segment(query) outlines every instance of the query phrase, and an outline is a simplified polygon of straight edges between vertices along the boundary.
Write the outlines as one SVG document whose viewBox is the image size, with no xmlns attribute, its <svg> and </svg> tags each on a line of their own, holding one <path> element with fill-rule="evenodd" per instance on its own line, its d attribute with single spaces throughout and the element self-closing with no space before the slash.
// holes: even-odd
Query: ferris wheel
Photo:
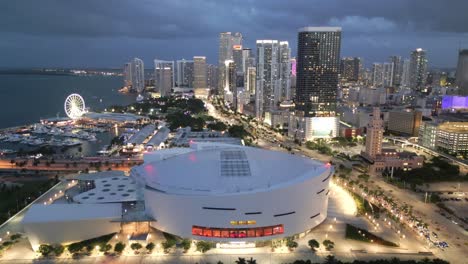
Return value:
<svg viewBox="0 0 468 264">
<path fill-rule="evenodd" d="M 83 98 L 81 95 L 74 93 L 75 94 L 70 94 L 66 99 L 64 105 L 64 109 L 67 116 L 72 119 L 76 119 L 82 116 L 85 112 L 85 103 Z"/>
</svg>

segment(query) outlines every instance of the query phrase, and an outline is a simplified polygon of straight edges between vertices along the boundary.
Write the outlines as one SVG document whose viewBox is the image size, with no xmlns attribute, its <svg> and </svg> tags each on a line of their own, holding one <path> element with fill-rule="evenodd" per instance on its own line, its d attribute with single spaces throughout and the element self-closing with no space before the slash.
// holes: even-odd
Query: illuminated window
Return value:
<svg viewBox="0 0 468 264">
<path fill-rule="evenodd" d="M 196 226 L 192 226 L 192 235 L 207 237 L 237 238 L 261 237 L 266 236 L 278 235 L 284 233 L 284 229 L 283 225 L 276 225 L 274 226 L 263 227 L 255 228 L 212 228 Z"/>
</svg>

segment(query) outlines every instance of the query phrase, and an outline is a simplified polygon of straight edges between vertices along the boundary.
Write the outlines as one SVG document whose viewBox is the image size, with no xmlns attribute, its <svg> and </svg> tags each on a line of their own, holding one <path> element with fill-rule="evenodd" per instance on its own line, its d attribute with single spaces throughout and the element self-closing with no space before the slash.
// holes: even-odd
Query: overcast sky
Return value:
<svg viewBox="0 0 468 264">
<path fill-rule="evenodd" d="M 119 67 L 134 56 L 144 59 L 146 68 L 151 68 L 153 59 L 170 59 L 191 58 L 195 55 L 206 55 L 210 63 L 217 62 L 218 34 L 224 31 L 241 32 L 244 37 L 244 46 L 254 48 L 255 39 L 276 39 L 289 41 L 295 57 L 297 41 L 297 29 L 304 26 L 339 26 L 343 28 L 341 56 L 362 56 L 366 63 L 385 61 L 391 55 L 409 56 L 410 49 L 423 48 L 428 51 L 429 62 L 432 67 L 455 67 L 457 60 L 457 51 L 460 45 L 468 49 L 468 0 L 276 0 L 61 0 L 0 0 L 0 67 Z"/>
</svg>

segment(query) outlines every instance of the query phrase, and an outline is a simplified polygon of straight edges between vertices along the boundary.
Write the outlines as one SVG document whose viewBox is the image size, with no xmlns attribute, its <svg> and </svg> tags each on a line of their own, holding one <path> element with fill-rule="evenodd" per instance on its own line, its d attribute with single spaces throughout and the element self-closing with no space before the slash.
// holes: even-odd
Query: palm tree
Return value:
<svg viewBox="0 0 468 264">
<path fill-rule="evenodd" d="M 255 258 L 254 260 L 251 256 L 250 260 L 247 260 L 247 264 L 257 264 Z"/>
<path fill-rule="evenodd" d="M 243 258 L 239 257 L 238 260 L 235 261 L 236 264 L 247 264 L 246 260 L 244 259 L 246 258 Z"/>
</svg>

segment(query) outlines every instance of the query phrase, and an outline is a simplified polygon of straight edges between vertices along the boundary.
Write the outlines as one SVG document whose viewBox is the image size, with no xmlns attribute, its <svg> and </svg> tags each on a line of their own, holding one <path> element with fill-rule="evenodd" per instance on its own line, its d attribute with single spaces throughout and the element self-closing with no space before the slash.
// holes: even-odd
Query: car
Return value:
<svg viewBox="0 0 468 264">
<path fill-rule="evenodd" d="M 436 238 L 438 238 L 438 235 L 434 232 L 432 232 L 432 235 Z"/>
</svg>

